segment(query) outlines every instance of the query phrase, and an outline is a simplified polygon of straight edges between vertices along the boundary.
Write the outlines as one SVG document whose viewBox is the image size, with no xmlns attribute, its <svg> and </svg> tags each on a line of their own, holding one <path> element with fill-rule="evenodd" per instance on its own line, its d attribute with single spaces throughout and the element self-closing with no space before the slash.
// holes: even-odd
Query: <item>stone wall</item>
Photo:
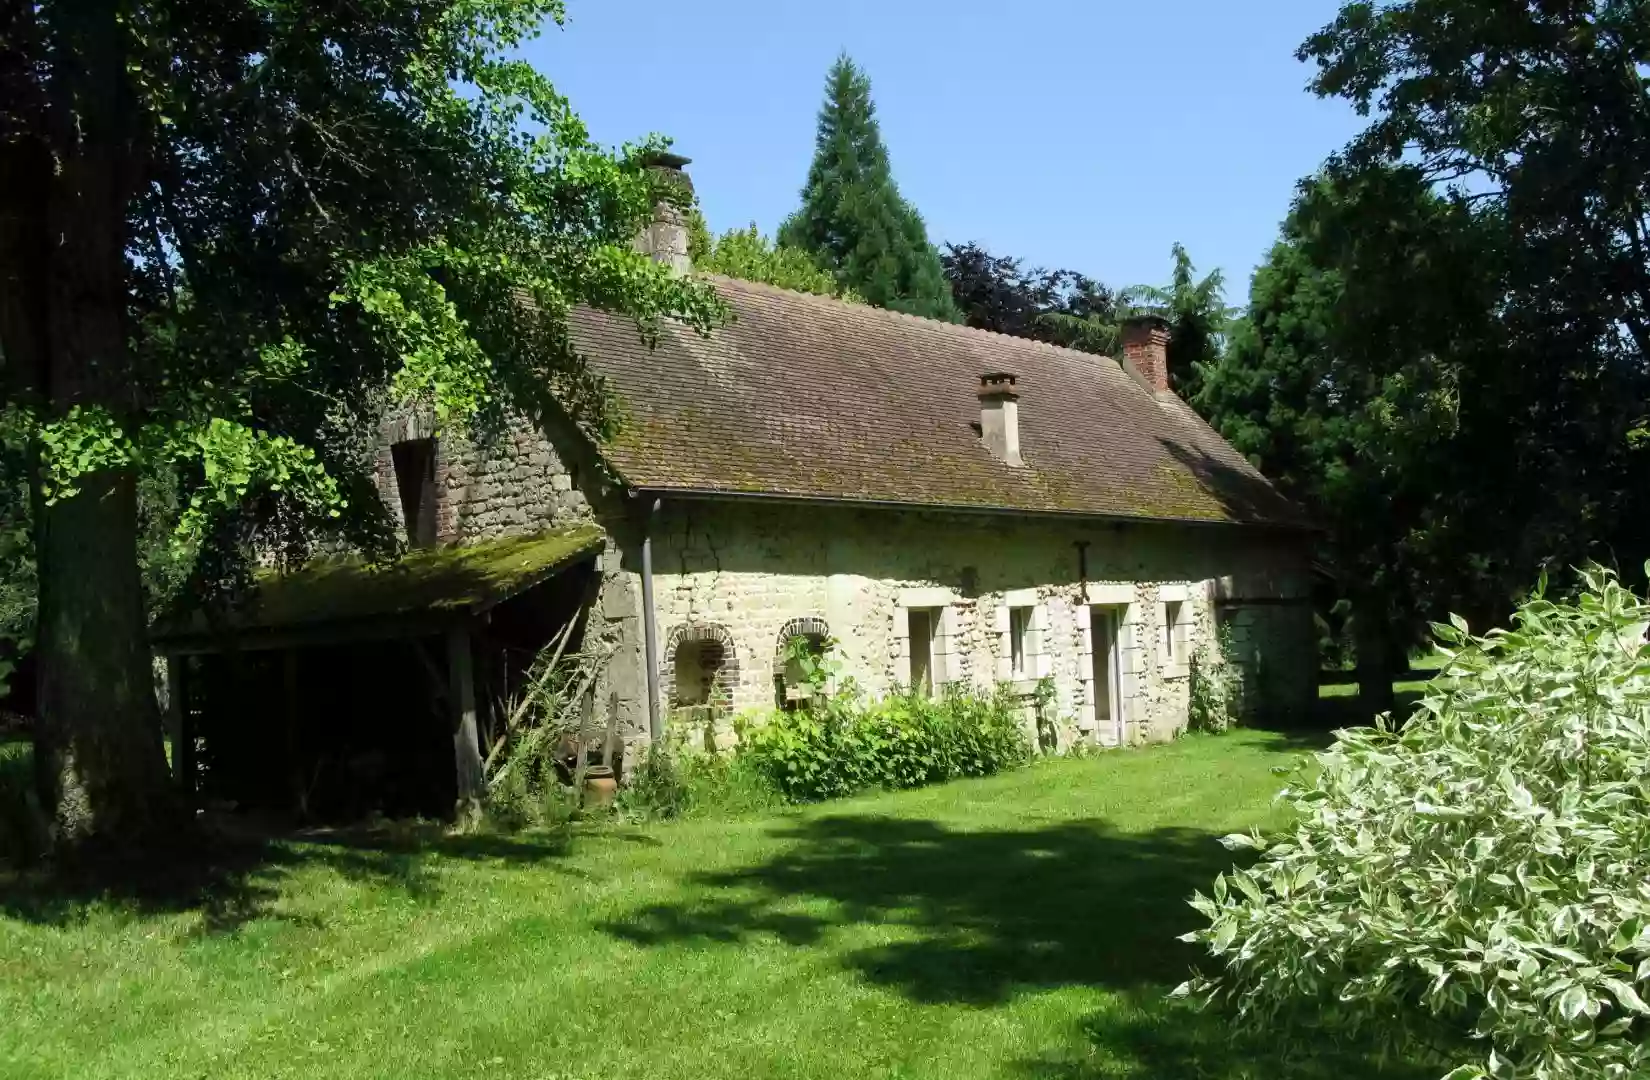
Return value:
<svg viewBox="0 0 1650 1080">
<path fill-rule="evenodd" d="M 547 436 L 526 421 L 518 418 L 494 439 L 476 440 L 448 433 L 438 436 L 427 418 L 408 413 L 385 422 L 381 429 L 375 459 L 377 485 L 394 521 L 402 520 L 401 499 L 395 472 L 392 446 L 398 442 L 434 438 L 437 536 L 439 543 L 473 542 L 527 534 L 591 519 L 594 514 L 575 466 L 566 463 Z"/>
<path fill-rule="evenodd" d="M 838 641 L 845 673 L 873 694 L 885 692 L 911 679 L 910 611 L 935 612 L 935 678 L 982 687 L 1008 680 L 1028 694 L 1040 676 L 1053 677 L 1060 741 L 1129 742 L 1170 737 L 1186 723 L 1190 655 L 1213 640 L 1217 614 L 1230 600 L 1269 604 L 1266 618 L 1244 617 L 1244 643 L 1250 657 L 1266 656 L 1278 708 L 1312 693 L 1315 665 L 1301 651 L 1312 646 L 1303 550 L 1278 539 L 1220 527 L 1086 523 L 1001 515 L 960 515 L 738 502 L 667 502 L 654 527 L 657 629 L 662 644 L 702 627 L 728 644 L 737 664 L 723 675 L 734 711 L 773 706 L 786 625 L 797 619 L 819 620 Z M 1097 721 L 1092 609 L 1097 605 L 1120 611 L 1122 730 Z M 1010 669 L 1010 610 L 1027 607 L 1029 656 L 1019 676 Z M 1165 604 L 1179 605 L 1172 657 L 1165 646 Z M 675 658 L 660 648 L 662 698 L 670 692 Z"/>
<path fill-rule="evenodd" d="M 677 643 L 717 643 L 724 661 L 710 679 L 719 702 L 735 712 L 770 707 L 783 697 L 781 648 L 798 625 L 835 637 L 846 676 L 876 695 L 911 681 L 911 611 L 934 613 L 934 680 L 984 687 L 1007 680 L 1028 696 L 1042 677 L 1052 677 L 1059 744 L 1137 742 L 1171 737 L 1186 724 L 1190 656 L 1213 640 L 1218 619 L 1231 623 L 1240 659 L 1274 710 L 1305 707 L 1316 687 L 1305 551 L 1298 540 L 1226 527 L 1086 522 L 1007 515 L 970 515 L 740 501 L 666 500 L 653 523 L 660 714 L 672 714 Z M 634 507 L 581 446 L 560 455 L 553 440 L 523 422 L 484 444 L 448 436 L 436 442 L 437 541 L 476 542 L 596 519 L 609 531 L 592 630 L 615 651 L 597 693 L 597 708 L 616 716 L 631 748 L 645 742 L 648 726 L 640 573 L 640 520 Z M 1107 722 L 1098 714 L 1093 611 L 1097 606 L 1120 612 L 1118 688 L 1123 722 Z M 379 489 L 397 521 L 402 517 L 391 444 L 430 436 L 428 425 L 406 416 L 384 424 L 378 456 Z M 1022 672 L 1010 670 L 1010 609 L 1026 607 L 1028 653 Z M 1172 657 L 1165 650 L 1165 604 L 1178 604 L 1180 624 Z M 726 743 L 732 730 L 726 723 L 713 737 Z"/>
<path fill-rule="evenodd" d="M 513 417 L 505 432 L 492 439 L 473 439 L 450 432 L 437 434 L 427 418 L 407 412 L 381 424 L 375 452 L 375 472 L 379 493 L 394 522 L 404 520 L 392 446 L 405 440 L 435 439 L 434 489 L 437 543 L 474 543 L 529 534 L 593 519 L 604 525 L 609 539 L 596 564 L 600 580 L 586 635 L 588 647 L 610 649 L 611 660 L 594 687 L 593 702 L 598 724 L 613 715 L 628 747 L 645 740 L 648 727 L 642 645 L 640 585 L 634 545 L 627 556 L 624 546 L 634 531 L 626 498 L 581 438 L 566 432 L 557 440 L 523 417 Z"/>
</svg>

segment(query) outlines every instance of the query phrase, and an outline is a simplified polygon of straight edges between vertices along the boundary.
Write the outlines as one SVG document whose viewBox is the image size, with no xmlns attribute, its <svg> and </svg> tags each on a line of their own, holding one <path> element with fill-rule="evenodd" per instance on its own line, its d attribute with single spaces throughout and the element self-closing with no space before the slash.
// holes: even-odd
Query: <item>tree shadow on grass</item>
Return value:
<svg viewBox="0 0 1650 1080">
<path fill-rule="evenodd" d="M 1329 748 L 1334 742 L 1334 729 L 1285 725 L 1271 726 L 1264 724 L 1248 724 L 1248 728 L 1266 733 L 1266 741 L 1262 749 L 1270 752 L 1294 754 L 1317 752 Z"/>
<path fill-rule="evenodd" d="M 1183 827 L 1127 834 L 1099 820 L 995 831 L 961 831 L 931 821 L 830 815 L 791 823 L 774 834 L 792 843 L 784 853 L 763 865 L 697 876 L 700 898 L 643 907 L 601 926 L 607 933 L 647 947 L 700 941 L 736 945 L 764 937 L 819 950 L 862 978 L 918 1003 L 997 1007 L 1024 993 L 1072 987 L 1102 987 L 1114 996 L 1108 1008 L 1092 1017 L 1071 1042 L 1078 1051 L 1018 1063 L 1015 1072 L 1054 1080 L 1098 1080 L 1103 1077 L 1325 1080 L 1355 1076 L 1411 1076 L 1378 1071 L 1367 1053 L 1319 1047 L 1304 1056 L 1261 1040 L 1236 1037 L 1221 1018 L 1166 999 L 1166 993 L 1206 957 L 1177 937 L 1200 923 L 1186 900 L 1234 862 L 1212 833 Z M 835 951 L 834 933 L 854 927 L 894 928 L 893 941 Z"/>
<path fill-rule="evenodd" d="M 205 828 L 170 850 L 133 856 L 106 853 L 84 856 L 34 868 L 13 870 L 0 863 L 0 916 L 59 927 L 83 920 L 94 907 L 111 907 L 141 915 L 199 912 L 201 934 L 230 933 L 257 919 L 277 919 L 315 924 L 315 918 L 300 918 L 276 910 L 283 890 L 291 877 L 313 867 L 326 868 L 349 880 L 399 890 L 418 901 L 433 902 L 439 897 L 432 865 L 438 859 L 517 864 L 538 863 L 565 855 L 569 839 L 563 832 L 509 837 L 495 834 L 456 834 L 434 824 L 408 824 L 292 833 L 266 832 L 238 823 Z"/>
<path fill-rule="evenodd" d="M 1070 1049 L 1019 1062 L 1014 1071 L 1028 1080 L 1111 1080 L 1122 1077 L 1148 1077 L 1152 1080 L 1376 1080 L 1433 1080 L 1450 1068 L 1440 1060 L 1408 1063 L 1385 1059 L 1366 1046 L 1339 1044 L 1320 1038 L 1287 1042 L 1238 1031 L 1219 1013 L 1200 1011 L 1187 1003 L 1170 1003 L 1138 992 L 1130 994 L 1119 1007 L 1088 1017 Z"/>
<path fill-rule="evenodd" d="M 1185 901 L 1233 860 L 1206 831 L 1172 828 L 1127 835 L 1099 821 L 1067 823 L 1025 831 L 955 831 L 935 822 L 881 817 L 830 816 L 793 823 L 776 834 L 793 843 L 786 853 L 761 866 L 701 876 L 696 883 L 716 891 L 705 901 L 647 906 L 603 927 L 609 933 L 646 946 L 694 939 L 733 943 L 764 934 L 798 946 L 820 943 L 834 928 L 860 924 L 903 927 L 902 940 L 846 953 L 841 961 L 865 978 L 924 1003 L 998 1004 L 1025 990 L 1084 984 L 1121 989 L 1179 981 L 1199 958 L 1195 949 L 1175 939 L 1197 920 Z M 799 901 L 827 901 L 825 914 L 796 911 Z"/>
<path fill-rule="evenodd" d="M 1320 696 L 1311 717 L 1312 725 L 1325 732 L 1346 728 L 1370 726 L 1374 721 L 1373 714 L 1362 708 L 1360 699 L 1353 695 Z M 1392 717 L 1401 719 L 1409 717 L 1424 695 L 1424 691 L 1420 689 L 1395 690 Z"/>
</svg>

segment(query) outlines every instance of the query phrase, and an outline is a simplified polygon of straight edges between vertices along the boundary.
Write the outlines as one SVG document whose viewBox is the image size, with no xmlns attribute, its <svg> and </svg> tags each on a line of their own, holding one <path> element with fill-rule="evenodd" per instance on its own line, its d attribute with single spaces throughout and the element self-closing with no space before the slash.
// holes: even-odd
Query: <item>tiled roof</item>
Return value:
<svg viewBox="0 0 1650 1080">
<path fill-rule="evenodd" d="M 650 352 L 629 320 L 584 309 L 574 315 L 574 338 L 595 371 L 606 378 L 628 414 L 621 431 L 604 452 L 634 487 L 665 491 L 771 495 L 926 506 L 1297 526 L 1302 515 L 1189 407 L 1171 394 L 1156 395 L 1115 360 L 1026 340 L 716 276 L 711 279 L 733 312 L 733 321 L 707 339 L 677 323 L 662 326 L 656 348 Z M 1023 468 L 1010 467 L 993 457 L 978 436 L 980 376 L 990 371 L 1017 374 Z"/>
</svg>

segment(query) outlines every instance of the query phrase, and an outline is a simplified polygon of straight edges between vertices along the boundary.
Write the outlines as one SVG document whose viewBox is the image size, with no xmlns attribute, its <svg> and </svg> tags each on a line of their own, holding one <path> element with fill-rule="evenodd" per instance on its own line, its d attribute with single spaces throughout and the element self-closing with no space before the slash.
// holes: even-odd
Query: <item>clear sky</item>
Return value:
<svg viewBox="0 0 1650 1080">
<path fill-rule="evenodd" d="M 717 231 L 754 221 L 769 234 L 794 207 L 809 164 L 827 67 L 844 49 L 867 71 L 898 183 L 923 215 L 934 243 L 975 241 L 1033 264 L 1083 271 L 1112 286 L 1165 281 L 1172 242 L 1184 242 L 1201 269 L 1224 268 L 1234 302 L 1247 295 L 1249 275 L 1271 245 L 1297 182 L 1359 129 L 1359 119 L 1343 101 L 1320 101 L 1304 89 L 1311 70 L 1292 55 L 1300 42 L 1335 16 L 1337 0 L 989 0 L 674 0 L 568 0 L 569 24 L 532 44 L 526 55 L 568 95 L 598 141 L 616 145 L 656 131 L 671 137 L 686 157 L 710 226 Z"/>
</svg>

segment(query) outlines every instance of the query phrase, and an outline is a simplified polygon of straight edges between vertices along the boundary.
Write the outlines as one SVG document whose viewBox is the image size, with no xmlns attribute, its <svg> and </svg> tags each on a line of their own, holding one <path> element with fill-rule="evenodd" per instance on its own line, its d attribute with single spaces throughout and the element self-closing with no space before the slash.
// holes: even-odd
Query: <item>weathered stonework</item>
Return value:
<svg viewBox="0 0 1650 1080">
<path fill-rule="evenodd" d="M 773 707 L 782 693 L 783 645 L 797 631 L 835 638 L 843 674 L 871 694 L 888 692 L 912 678 L 910 612 L 920 609 L 932 615 L 934 680 L 985 688 L 1004 681 L 1029 698 L 1040 678 L 1052 678 L 1057 744 L 1137 742 L 1170 738 L 1186 726 L 1190 657 L 1214 640 L 1218 618 L 1230 624 L 1238 659 L 1252 672 L 1270 710 L 1303 708 L 1315 689 L 1312 633 L 1302 541 L 1283 534 L 1231 527 L 1073 520 L 1025 515 L 961 514 L 727 500 L 665 500 L 652 521 L 660 717 L 669 718 L 676 699 L 674 650 L 681 643 L 716 641 L 724 654 L 714 678 L 715 701 L 735 712 Z M 583 457 L 587 447 L 560 454 L 551 439 L 524 422 L 490 444 L 448 438 L 437 441 L 438 540 L 459 543 L 527 533 L 593 518 L 609 532 L 591 626 L 614 654 L 597 690 L 597 708 L 616 717 L 628 749 L 644 746 L 649 728 L 640 572 L 643 519 L 638 507 Z M 1120 611 L 1117 651 L 1121 723 L 1098 713 L 1093 609 Z M 404 420 L 385 424 L 378 461 L 381 491 L 399 518 L 399 499 L 390 444 L 400 439 L 429 437 L 418 423 Z M 1010 622 L 1012 608 L 1027 608 L 1024 670 L 1012 671 Z M 1166 654 L 1165 616 L 1173 603 L 1180 613 L 1172 657 Z M 730 721 L 706 739 L 730 742 Z"/>
<path fill-rule="evenodd" d="M 381 424 L 375 459 L 377 487 L 393 520 L 403 520 L 392 446 L 404 440 L 434 438 L 436 455 L 437 543 L 462 544 L 533 533 L 585 521 L 597 520 L 608 532 L 608 541 L 597 562 L 598 578 L 587 631 L 587 648 L 609 651 L 611 658 L 592 690 L 597 723 L 615 717 L 630 759 L 634 747 L 645 743 L 648 728 L 639 575 L 621 546 L 630 533 L 630 505 L 581 438 L 567 431 L 554 438 L 522 416 L 513 417 L 503 433 L 485 441 L 437 431 L 427 417 L 405 412 Z"/>
<path fill-rule="evenodd" d="M 1274 707 L 1286 707 L 1311 693 L 1311 626 L 1302 553 L 1274 536 L 1246 536 L 1242 530 L 1148 524 L 1081 523 L 1027 517 L 962 515 L 724 501 L 668 503 L 654 526 L 657 614 L 661 636 L 679 625 L 716 625 L 732 643 L 740 661 L 729 692 L 734 711 L 773 706 L 780 658 L 776 647 L 795 618 L 817 619 L 837 641 L 844 674 L 875 694 L 909 681 L 911 647 L 904 622 L 912 608 L 937 612 L 936 679 L 983 687 L 1012 678 L 1007 666 L 1009 608 L 1030 606 L 1032 655 L 1017 688 L 1029 693 L 1040 675 L 1053 677 L 1060 742 L 1115 743 L 1119 734 L 1096 723 L 1090 610 L 1094 605 L 1123 607 L 1121 645 L 1124 742 L 1168 738 L 1185 727 L 1191 654 L 1214 639 L 1217 609 L 1234 594 L 1220 583 L 1243 580 L 1251 606 L 1237 608 L 1246 661 L 1267 657 Z M 1163 654 L 1165 602 L 1179 604 L 1181 627 L 1173 660 Z M 661 650 L 661 684 L 667 680 L 673 657 Z M 1078 543 L 1087 543 L 1086 581 L 1081 573 Z"/>
<path fill-rule="evenodd" d="M 379 490 L 395 521 L 401 518 L 400 494 L 396 482 L 392 445 L 405 440 L 434 438 L 436 447 L 437 539 L 440 543 L 472 542 L 526 534 L 593 518 L 590 503 L 571 466 L 564 462 L 549 438 L 519 417 L 495 438 L 482 441 L 437 432 L 428 420 L 412 413 L 384 423 L 376 454 L 376 474 Z"/>
</svg>

